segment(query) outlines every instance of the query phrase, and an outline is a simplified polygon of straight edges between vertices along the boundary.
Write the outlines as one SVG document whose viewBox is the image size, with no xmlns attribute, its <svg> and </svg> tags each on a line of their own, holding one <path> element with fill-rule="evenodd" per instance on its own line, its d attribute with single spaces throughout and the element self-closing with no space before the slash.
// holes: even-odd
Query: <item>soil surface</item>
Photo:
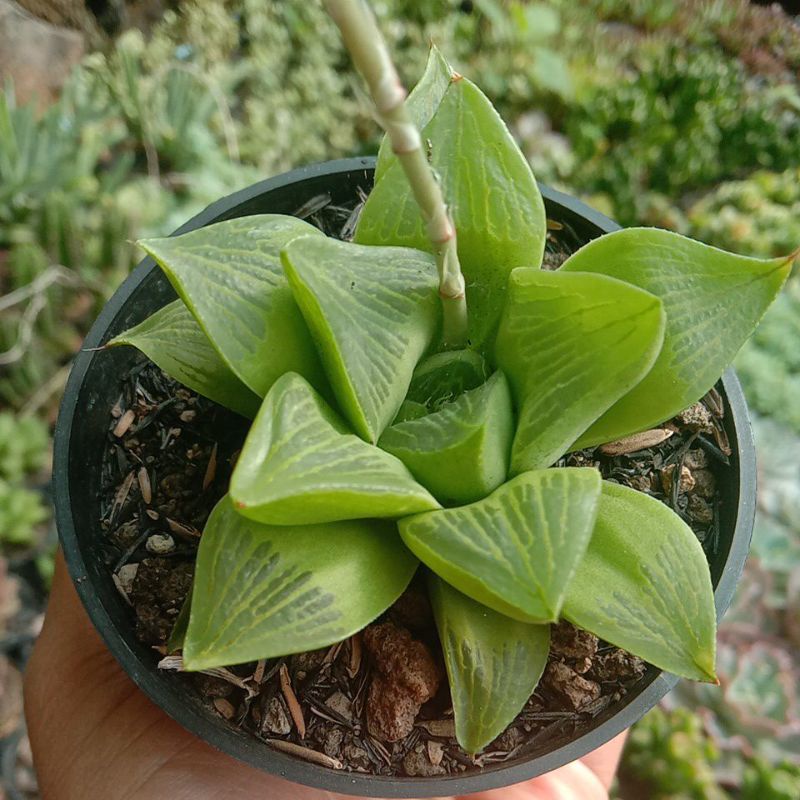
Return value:
<svg viewBox="0 0 800 800">
<path fill-rule="evenodd" d="M 479 756 L 472 758 L 455 742 L 453 717 L 441 651 L 420 570 L 407 591 L 379 620 L 351 639 L 322 650 L 197 674 L 181 673 L 210 711 L 273 747 L 332 768 L 391 776 L 429 776 L 459 773 L 553 749 L 588 729 L 598 715 L 608 712 L 654 670 L 639 659 L 565 622 L 553 627 L 549 663 L 537 689 L 509 728 Z M 199 536 L 209 512 L 226 491 L 233 465 L 248 428 L 247 421 L 184 388 L 143 357 L 122 380 L 119 399 L 110 412 L 102 492 L 103 554 L 119 591 L 129 605 L 137 637 L 153 649 L 154 664 L 181 672 L 181 655 L 168 653 L 167 642 L 190 586 Z M 668 504 L 692 527 L 707 552 L 715 552 L 719 535 L 718 475 L 727 468 L 729 449 L 722 427 L 724 408 L 715 390 L 700 402 L 661 427 L 624 441 L 566 455 L 557 466 L 598 466 L 604 478 L 631 486 Z M 353 219 L 351 210 L 333 207 L 321 197 L 308 216 L 327 232 L 346 236 Z M 553 228 L 545 267 L 556 268 L 579 243 L 568 229 Z"/>
</svg>

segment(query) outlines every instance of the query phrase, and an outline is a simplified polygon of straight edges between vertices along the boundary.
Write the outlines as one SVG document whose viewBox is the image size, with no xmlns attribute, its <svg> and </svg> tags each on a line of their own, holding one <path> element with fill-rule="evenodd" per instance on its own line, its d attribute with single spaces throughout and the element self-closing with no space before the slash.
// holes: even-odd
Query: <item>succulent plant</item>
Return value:
<svg viewBox="0 0 800 800">
<path fill-rule="evenodd" d="M 718 786 L 714 767 L 721 756 L 713 741 L 706 734 L 699 718 L 688 709 L 680 708 L 670 711 L 655 707 L 633 729 L 625 749 L 623 776 L 630 775 L 647 786 L 647 797 L 651 800 L 676 800 L 680 798 L 695 800 L 729 800 L 730 796 Z"/>
<path fill-rule="evenodd" d="M 717 246 L 759 256 L 775 255 L 786 250 L 787 243 L 796 242 L 799 234 L 800 191 L 798 184 L 800 169 L 792 168 L 782 172 L 756 171 L 743 180 L 722 183 L 690 206 L 685 213 L 695 235 Z"/>
<path fill-rule="evenodd" d="M 49 448 L 49 432 L 47 427 L 39 418 L 28 416 L 17 416 L 9 412 L 0 412 L 0 479 L 19 483 L 25 476 L 36 472 L 43 467 L 47 459 Z"/>
<path fill-rule="evenodd" d="M 566 126 L 576 154 L 576 168 L 570 179 L 571 185 L 585 192 L 605 195 L 617 220 L 630 225 L 641 219 L 650 191 L 672 197 L 738 176 L 744 170 L 760 166 L 776 172 L 794 168 L 800 160 L 797 111 L 789 110 L 797 101 L 795 88 L 766 86 L 750 79 L 741 61 L 722 57 L 716 48 L 686 46 L 685 41 L 654 39 L 646 41 L 632 53 L 627 70 L 608 85 L 583 95 L 567 115 Z M 765 236 L 763 227 L 752 235 Z"/>
<path fill-rule="evenodd" d="M 13 485 L 0 478 L 0 543 L 16 546 L 26 546 L 32 544 L 35 538 L 36 526 L 48 518 L 48 513 L 43 503 L 39 493 L 19 486 Z"/>
<path fill-rule="evenodd" d="M 740 800 L 793 800 L 800 795 L 800 765 L 784 762 L 775 766 L 762 759 L 756 759 L 745 769 L 744 782 L 740 796 Z"/>
</svg>

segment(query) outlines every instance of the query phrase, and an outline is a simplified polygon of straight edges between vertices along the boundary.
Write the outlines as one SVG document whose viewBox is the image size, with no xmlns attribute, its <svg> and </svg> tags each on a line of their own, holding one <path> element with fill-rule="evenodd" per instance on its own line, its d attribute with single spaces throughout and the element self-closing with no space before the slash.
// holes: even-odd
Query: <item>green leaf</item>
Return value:
<svg viewBox="0 0 800 800">
<path fill-rule="evenodd" d="M 663 669 L 691 679 L 715 681 L 715 643 L 716 621 L 713 591 L 706 557 L 693 531 L 669 508 L 651 497 L 624 486 L 604 481 L 595 527 L 588 550 L 568 587 L 563 614 L 571 622 Z"/>
<path fill-rule="evenodd" d="M 311 234 L 324 238 L 321 232 L 301 220 L 282 215 L 259 215 L 220 222 L 176 237 L 147 240 L 138 243 L 159 264 L 222 358 L 236 375 L 257 395 L 264 396 L 277 377 L 288 371 L 297 371 L 321 388 L 324 383 L 312 340 L 292 296 L 280 263 L 280 250 L 295 237 Z"/>
<path fill-rule="evenodd" d="M 424 73 L 405 101 L 406 108 L 417 129 L 421 130 L 428 124 L 439 106 L 453 76 L 453 72 L 448 62 L 436 46 L 431 45 Z M 376 163 L 374 182 L 378 182 L 391 164 L 396 161 L 388 137 L 384 135 L 380 145 Z"/>
<path fill-rule="evenodd" d="M 331 645 L 357 632 L 388 608 L 406 588 L 418 564 L 402 545 L 393 523 L 377 521 L 351 521 L 308 526 L 272 527 L 249 520 L 236 513 L 230 500 L 226 495 L 212 511 L 200 541 L 193 586 L 190 619 L 184 643 L 183 662 L 188 670 L 199 670 L 301 652 Z"/>
<path fill-rule="evenodd" d="M 431 163 L 441 181 L 445 200 L 449 204 L 458 236 L 458 252 L 467 286 L 467 303 L 469 310 L 469 336 L 472 346 L 479 346 L 492 336 L 502 309 L 509 272 L 517 266 L 540 267 L 547 233 L 543 202 L 529 165 L 489 100 L 466 78 L 452 80 L 435 114 L 422 133 L 423 142 L 430 143 Z M 355 240 L 363 244 L 408 246 L 426 250 L 431 249 L 420 212 L 399 161 L 388 166 L 370 194 L 359 219 Z"/>
<path fill-rule="evenodd" d="M 406 399 L 402 404 L 392 424 L 394 424 L 422 417 L 428 414 L 428 410 L 426 406 L 415 401 Z"/>
<path fill-rule="evenodd" d="M 574 87 L 568 61 L 558 52 L 549 48 L 538 47 L 535 53 L 531 76 L 539 86 L 558 95 L 564 99 L 571 99 L 574 94 Z"/>
<path fill-rule="evenodd" d="M 599 473 L 591 468 L 560 468 L 525 473 L 504 484 L 488 497 L 471 505 L 421 514 L 403 519 L 399 524 L 401 536 L 413 553 L 442 578 L 473 599 L 515 619 L 525 622 L 545 623 L 557 620 L 568 583 L 585 551 L 591 536 L 601 485 Z"/>
<path fill-rule="evenodd" d="M 298 304 L 312 333 L 339 406 L 355 431 L 365 440 L 374 443 L 394 418 L 405 397 L 414 368 L 436 334 L 440 312 L 437 271 L 434 258 L 428 254 L 404 248 L 383 248 L 367 247 L 325 238 L 310 237 L 293 241 L 283 253 L 284 267 Z"/>
<path fill-rule="evenodd" d="M 432 574 L 429 579 L 429 591 L 447 669 L 454 711 L 457 740 L 464 750 L 473 754 L 479 752 L 505 730 L 526 703 L 538 683 L 547 662 L 550 636 L 549 626 L 529 624 L 511 619 L 472 600 Z"/>
<path fill-rule="evenodd" d="M 649 293 L 606 276 L 520 269 L 511 274 L 508 299 L 496 341 L 495 356 L 498 365 L 509 377 L 519 410 L 519 422 L 512 452 L 511 474 L 548 466 L 555 462 L 598 417 L 646 375 L 660 351 L 665 323 L 660 300 Z"/>
<path fill-rule="evenodd" d="M 423 404 L 431 411 L 436 411 L 443 404 L 455 399 L 466 391 L 479 387 L 490 377 L 490 370 L 484 358 L 474 350 L 457 350 L 438 353 L 427 358 L 418 365 L 414 371 L 406 399 Z"/>
<path fill-rule="evenodd" d="M 530 43 L 537 43 L 554 36 L 561 30 L 561 21 L 559 11 L 543 3 L 534 3 L 526 6 L 517 5 L 516 9 L 521 15 L 524 22 L 524 28 L 521 32 L 522 36 Z"/>
<path fill-rule="evenodd" d="M 109 342 L 108 346 L 129 345 L 136 347 L 168 374 L 194 391 L 249 418 L 256 416 L 261 400 L 240 381 L 218 354 L 203 331 L 182 301 L 177 300 L 157 311 L 140 324 L 120 334 Z"/>
<path fill-rule="evenodd" d="M 441 502 L 457 505 L 473 502 L 484 497 L 505 481 L 514 429 L 514 421 L 510 390 L 505 376 L 498 371 L 484 385 L 460 395 L 456 400 L 442 405 L 438 411 L 416 419 L 395 424 L 386 430 L 379 441 L 379 446 L 401 460 L 416 479 Z"/>
<path fill-rule="evenodd" d="M 663 349 L 649 374 L 600 418 L 577 442 L 579 448 L 617 439 L 663 422 L 698 400 L 711 388 L 750 335 L 784 283 L 796 254 L 783 258 L 763 260 L 731 254 L 666 230 L 633 228 L 608 234 L 585 245 L 565 262 L 560 270 L 602 273 L 647 290 L 662 300 L 667 320 Z"/>
<path fill-rule="evenodd" d="M 184 601 L 175 622 L 167 643 L 167 650 L 168 654 L 172 654 L 183 649 L 190 616 L 191 604 L 191 591 Z"/>
<path fill-rule="evenodd" d="M 353 435 L 325 402 L 300 375 L 289 373 L 278 379 L 268 394 L 247 437 L 231 479 L 230 494 L 240 513 L 255 520 L 274 525 L 293 525 L 372 517 L 398 517 L 439 507 L 435 499 L 415 481 L 406 467 L 395 457 Z"/>
</svg>

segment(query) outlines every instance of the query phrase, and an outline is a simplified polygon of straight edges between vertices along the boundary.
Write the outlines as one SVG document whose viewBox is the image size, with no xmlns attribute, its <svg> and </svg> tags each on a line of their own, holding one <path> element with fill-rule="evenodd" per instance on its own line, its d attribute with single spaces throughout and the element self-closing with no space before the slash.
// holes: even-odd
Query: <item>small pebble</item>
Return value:
<svg viewBox="0 0 800 800">
<path fill-rule="evenodd" d="M 359 745 L 352 742 L 344 745 L 342 752 L 342 759 L 349 765 L 356 769 L 365 771 L 370 769 L 371 763 L 366 751 Z"/>
<path fill-rule="evenodd" d="M 700 469 L 704 469 L 708 467 L 708 457 L 705 451 L 700 448 L 690 449 L 686 454 L 684 461 L 684 465 L 692 471 Z"/>
<path fill-rule="evenodd" d="M 681 467 L 679 487 L 679 492 L 684 493 L 691 492 L 695 486 L 695 476 L 685 465 Z M 671 464 L 661 471 L 661 478 L 663 490 L 667 495 L 671 494 L 673 486 L 673 478 L 675 470 L 675 465 Z"/>
<path fill-rule="evenodd" d="M 455 737 L 455 726 L 454 719 L 450 718 L 444 719 L 428 720 L 418 723 L 418 725 L 428 731 L 431 735 L 439 737 Z"/>
<path fill-rule="evenodd" d="M 678 414 L 676 418 L 680 423 L 691 430 L 709 433 L 714 430 L 713 418 L 707 407 L 700 402 L 698 402 Z"/>
<path fill-rule="evenodd" d="M 154 534 L 147 539 L 146 546 L 147 551 L 156 555 L 162 555 L 170 553 L 175 549 L 175 543 L 173 537 L 168 534 Z"/>
<path fill-rule="evenodd" d="M 591 659 L 598 651 L 598 637 L 565 621 L 551 627 L 551 650 L 554 654 L 571 659 Z"/>
<path fill-rule="evenodd" d="M 716 484 L 714 476 L 710 470 L 704 469 L 698 469 L 693 474 L 695 484 L 693 488 L 695 493 L 706 499 L 712 499 L 716 491 Z"/>
<path fill-rule="evenodd" d="M 233 718 L 235 714 L 235 708 L 226 698 L 217 698 L 212 702 L 217 711 L 227 720 L 229 720 Z"/>
<path fill-rule="evenodd" d="M 139 567 L 138 563 L 133 563 L 122 566 L 117 572 L 117 576 L 119 580 L 119 585 L 128 596 L 130 594 L 133 584 L 135 578 Z"/>
<path fill-rule="evenodd" d="M 441 766 L 432 764 L 428 757 L 424 752 L 420 753 L 412 751 L 407 754 L 403 760 L 403 767 L 407 775 L 414 776 L 426 777 L 445 774 L 446 770 Z"/>
<path fill-rule="evenodd" d="M 586 679 L 579 675 L 567 665 L 560 662 L 550 662 L 545 671 L 542 681 L 542 687 L 557 696 L 567 708 L 578 711 L 598 699 L 601 692 L 599 684 L 593 681 Z"/>
<path fill-rule="evenodd" d="M 709 503 L 697 494 L 694 494 L 689 497 L 688 506 L 689 515 L 697 522 L 702 525 L 710 525 L 713 521 L 714 517 L 713 510 Z"/>
<path fill-rule="evenodd" d="M 288 713 L 285 708 L 283 701 L 277 695 L 272 697 L 267 708 L 262 721 L 262 731 L 267 731 L 273 734 L 280 735 L 286 735 L 290 733 L 292 728 Z"/>
<path fill-rule="evenodd" d="M 349 722 L 352 722 L 352 703 L 341 691 L 337 691 L 328 698 L 325 703 L 331 710 L 337 713 Z"/>
<path fill-rule="evenodd" d="M 433 766 L 439 766 L 442 761 L 444 753 L 444 745 L 441 743 L 430 739 L 426 744 L 428 757 Z"/>
<path fill-rule="evenodd" d="M 327 732 L 323 742 L 323 752 L 330 757 L 339 758 L 341 754 L 341 750 L 343 739 L 343 731 L 339 728 L 332 728 Z"/>
</svg>

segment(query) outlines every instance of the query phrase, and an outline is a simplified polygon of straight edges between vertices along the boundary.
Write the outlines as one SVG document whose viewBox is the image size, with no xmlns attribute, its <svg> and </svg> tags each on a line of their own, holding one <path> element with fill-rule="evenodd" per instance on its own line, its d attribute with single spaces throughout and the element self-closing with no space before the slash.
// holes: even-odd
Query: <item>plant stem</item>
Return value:
<svg viewBox="0 0 800 800">
<path fill-rule="evenodd" d="M 421 137 L 405 106 L 406 94 L 371 11 L 364 0 L 324 0 L 327 10 L 340 30 L 345 44 L 358 70 L 366 81 L 381 124 L 402 167 L 421 211 L 436 258 L 440 282 L 439 289 L 443 310 L 443 334 L 445 346 L 452 348 L 461 347 L 467 343 L 467 312 L 464 281 L 457 252 L 456 230 L 444 201 L 440 186 L 422 148 Z"/>
</svg>

